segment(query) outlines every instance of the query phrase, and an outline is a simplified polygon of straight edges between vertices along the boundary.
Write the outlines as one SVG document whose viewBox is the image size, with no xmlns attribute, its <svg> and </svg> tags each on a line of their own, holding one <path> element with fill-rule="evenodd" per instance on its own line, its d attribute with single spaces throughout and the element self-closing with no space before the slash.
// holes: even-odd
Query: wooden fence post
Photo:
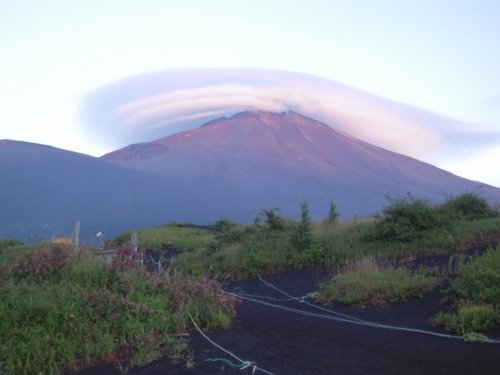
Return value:
<svg viewBox="0 0 500 375">
<path fill-rule="evenodd" d="M 75 223 L 74 232 L 73 247 L 76 252 L 79 248 L 79 242 L 80 226 L 80 222 L 77 222 Z"/>
</svg>

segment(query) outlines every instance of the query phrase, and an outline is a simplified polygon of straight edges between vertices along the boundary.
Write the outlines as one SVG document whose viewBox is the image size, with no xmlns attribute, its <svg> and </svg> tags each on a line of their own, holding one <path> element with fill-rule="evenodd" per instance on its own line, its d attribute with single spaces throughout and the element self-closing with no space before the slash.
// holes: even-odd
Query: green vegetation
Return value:
<svg viewBox="0 0 500 375">
<path fill-rule="evenodd" d="M 307 202 L 303 201 L 301 205 L 301 218 L 300 222 L 296 223 L 293 229 L 290 234 L 290 240 L 293 247 L 296 251 L 302 252 L 310 248 L 312 243 L 312 223 Z"/>
<path fill-rule="evenodd" d="M 335 202 L 332 201 L 330 204 L 328 217 L 327 218 L 325 221 L 326 224 L 334 224 L 337 220 L 339 215 L 337 211 L 337 207 Z"/>
<path fill-rule="evenodd" d="M 190 251 L 208 246 L 214 239 L 213 234 L 208 230 L 194 226 L 190 224 L 174 223 L 169 224 L 149 229 L 138 231 L 138 240 L 141 247 L 146 249 L 159 251 L 166 247 L 171 246 L 187 251 Z M 131 232 L 125 232 L 110 241 L 106 246 L 113 248 L 121 246 L 130 246 Z"/>
<path fill-rule="evenodd" d="M 458 223 L 475 221 L 494 217 L 499 215 L 488 204 L 486 200 L 471 193 L 466 193 L 460 196 L 449 198 L 443 205 L 433 205 L 427 202 L 415 199 L 409 195 L 407 199 L 396 198 L 392 200 L 390 205 L 383 210 L 380 219 L 376 224 L 371 237 L 376 240 L 405 243 L 427 239 L 434 234 L 441 233 L 445 230 L 453 229 L 454 225 Z"/>
<path fill-rule="evenodd" d="M 247 226 L 228 221 L 217 222 L 207 236 L 213 236 L 204 245 L 183 253 L 178 257 L 173 267 L 180 272 L 199 276 L 206 274 L 222 279 L 243 278 L 261 272 L 273 272 L 289 268 L 300 268 L 308 266 L 338 267 L 354 260 L 369 256 L 382 260 L 402 259 L 425 254 L 434 254 L 446 252 L 459 252 L 473 242 L 499 235 L 500 216 L 493 214 L 493 210 L 489 209 L 490 214 L 484 218 L 479 214 L 476 219 L 460 214 L 458 209 L 443 206 L 455 206 L 451 202 L 461 201 L 462 197 L 450 198 L 447 204 L 434 206 L 424 202 L 411 199 L 393 201 L 380 218 L 331 223 L 328 222 L 310 223 L 306 201 L 301 205 L 301 221 L 294 222 L 280 216 L 276 210 L 263 210 L 255 224 Z M 426 220 L 435 225 L 425 225 Z M 479 206 L 484 201 L 478 198 Z"/>
<path fill-rule="evenodd" d="M 244 225 L 228 220 L 219 220 L 210 229 L 174 223 L 138 232 L 140 249 L 161 254 L 173 248 L 179 253 L 168 271 L 161 276 L 146 273 L 138 264 L 140 256 L 129 249 L 130 233 L 124 233 L 105 245 L 119 250 L 112 265 L 97 261 L 89 251 L 74 252 L 70 249 L 49 244 L 35 245 L 6 240 L 0 240 L 0 374 L 62 373 L 103 361 L 118 361 L 124 369 L 149 362 L 162 355 L 180 359 L 187 344 L 177 335 L 190 327 L 189 314 L 204 328 L 228 327 L 234 310 L 234 299 L 224 294 L 217 280 L 240 279 L 257 274 L 310 266 L 321 266 L 342 270 L 317 294 L 318 301 L 328 303 L 334 300 L 361 305 L 387 303 L 419 296 L 439 284 L 440 276 L 425 268 L 412 273 L 407 269 L 389 267 L 390 262 L 425 254 L 458 253 L 472 243 L 499 237 L 500 215 L 480 198 L 468 193 L 458 197 L 452 197 L 443 205 L 434 205 L 411 198 L 393 200 L 378 218 L 339 222 L 335 203 L 331 204 L 328 219 L 317 223 L 311 221 L 307 202 L 302 202 L 299 221 L 295 222 L 281 216 L 277 209 L 262 210 L 253 225 Z M 500 254 L 497 248 L 458 267 L 458 277 L 450 283 L 453 293 L 457 295 L 457 312 L 452 314 L 441 313 L 434 322 L 473 338 L 499 321 L 499 284 Z"/>
<path fill-rule="evenodd" d="M 405 301 L 413 297 L 420 297 L 425 293 L 431 290 L 440 283 L 440 277 L 432 270 L 422 268 L 416 272 L 412 272 L 404 268 L 395 268 L 378 264 L 373 258 L 363 258 L 351 263 L 335 274 L 333 278 L 321 288 L 315 297 L 316 301 L 327 305 L 337 301 L 347 304 L 353 304 L 358 306 L 375 305 L 385 305 L 390 302 Z"/>
<path fill-rule="evenodd" d="M 147 363 L 163 355 L 179 359 L 187 344 L 175 335 L 191 326 L 188 315 L 192 315 L 203 328 L 228 327 L 234 309 L 234 300 L 224 294 L 216 281 L 172 274 L 159 277 L 145 273 L 137 264 L 135 253 L 123 247 L 111 265 L 96 260 L 89 252 L 74 253 L 71 249 L 55 246 L 48 249 L 43 249 L 19 255 L 15 261 L 7 263 L 2 262 L 0 288 L 0 373 L 5 374 L 61 373 L 104 361 L 118 361 L 124 369 Z"/>
<path fill-rule="evenodd" d="M 500 308 L 500 247 L 495 250 L 490 250 L 480 256 L 474 257 L 469 262 L 458 266 L 457 273 L 457 278 L 451 282 L 451 288 L 463 298 L 478 303 L 493 304 L 495 307 Z"/>
<path fill-rule="evenodd" d="M 439 312 L 432 320 L 433 326 L 439 326 L 444 325 L 447 330 L 456 332 L 463 336 L 472 335 L 476 335 L 489 329 L 499 322 L 499 312 L 492 305 L 482 304 L 476 304 L 464 301 L 458 304 L 456 313 L 447 313 Z"/>
<path fill-rule="evenodd" d="M 500 247 L 495 250 L 490 250 L 480 256 L 473 257 L 470 261 L 459 265 L 457 271 L 457 277 L 451 281 L 450 291 L 456 295 L 457 301 L 457 310 L 453 313 L 446 313 L 440 312 L 432 321 L 434 325 L 443 325 L 449 330 L 457 332 L 462 335 L 469 335 L 483 332 L 492 327 L 500 323 Z"/>
</svg>

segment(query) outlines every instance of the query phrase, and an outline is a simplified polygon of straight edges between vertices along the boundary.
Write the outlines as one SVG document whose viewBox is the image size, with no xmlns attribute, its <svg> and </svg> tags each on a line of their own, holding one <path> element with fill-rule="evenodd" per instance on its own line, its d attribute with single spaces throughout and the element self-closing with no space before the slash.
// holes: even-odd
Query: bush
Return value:
<svg viewBox="0 0 500 375">
<path fill-rule="evenodd" d="M 457 278 L 451 282 L 451 288 L 463 298 L 478 303 L 490 304 L 500 309 L 500 247 L 495 250 L 490 250 L 478 257 L 473 257 L 470 262 L 458 266 L 457 273 Z"/>
<path fill-rule="evenodd" d="M 221 326 L 227 328 L 230 322 L 230 318 L 235 314 L 235 303 L 236 299 L 232 296 L 225 294 L 221 284 L 212 279 L 183 276 L 175 273 L 171 275 L 166 275 L 159 281 L 158 286 L 160 290 L 167 290 L 171 293 L 169 301 L 178 312 L 179 319 L 179 329 L 182 331 L 191 325 L 188 313 L 192 316 L 198 324 L 211 328 Z"/>
<path fill-rule="evenodd" d="M 409 199 L 399 199 L 393 200 L 391 205 L 385 208 L 382 212 L 382 216 L 375 226 L 375 239 L 384 240 L 406 242 L 410 242 L 421 239 L 425 234 L 425 232 L 436 229 L 448 224 L 450 219 L 446 213 L 427 202 L 420 200 L 415 200 L 410 197 Z"/>
<path fill-rule="evenodd" d="M 307 202 L 303 201 L 301 205 L 301 218 L 300 222 L 294 224 L 290 235 L 290 239 L 291 243 L 295 250 L 302 252 L 306 250 L 311 246 L 312 242 L 312 223 L 309 211 Z"/>
<path fill-rule="evenodd" d="M 220 243 L 232 243 L 240 241 L 244 239 L 246 232 L 246 227 L 236 222 L 229 220 L 218 220 L 213 226 L 213 231 L 215 235 L 215 239 Z"/>
<path fill-rule="evenodd" d="M 1 272 L 0 281 L 5 281 L 12 278 L 19 280 L 22 279 L 27 279 L 31 281 L 39 281 L 53 277 L 59 278 L 63 270 L 65 270 L 69 264 L 69 260 L 72 252 L 70 248 L 57 245 L 48 250 L 41 250 L 37 252 L 30 253 L 14 262 L 13 264 L 3 266 Z"/>
<path fill-rule="evenodd" d="M 328 215 L 324 222 L 327 224 L 333 225 L 336 221 L 339 215 L 337 211 L 337 207 L 335 202 L 332 201 L 330 204 L 329 211 Z"/>
<path fill-rule="evenodd" d="M 483 219 L 495 216 L 496 215 L 495 210 L 493 210 L 485 199 L 472 193 L 465 193 L 457 197 L 450 197 L 443 206 L 443 208 L 469 221 Z"/>
<path fill-rule="evenodd" d="M 462 335 L 467 335 L 485 331 L 499 323 L 500 315 L 500 247 L 495 250 L 490 250 L 480 256 L 473 257 L 469 262 L 458 265 L 456 279 L 452 280 L 450 290 L 458 295 L 460 300 L 457 304 L 458 307 L 456 313 L 447 313 L 439 312 L 432 320 L 433 325 L 443 325 L 449 330 L 457 332 Z"/>
<path fill-rule="evenodd" d="M 339 301 L 346 304 L 355 304 L 361 306 L 366 306 L 367 304 L 378 305 L 385 305 L 390 302 L 405 301 L 412 297 L 421 297 L 424 293 L 433 289 L 439 282 L 439 277 L 430 275 L 430 271 L 423 269 L 417 272 L 413 273 L 406 269 L 402 268 L 398 268 L 384 267 L 377 264 L 373 258 L 363 258 L 352 263 L 339 272 L 330 282 L 323 286 L 321 291 L 317 294 L 316 298 L 319 303 L 330 304 L 335 301 Z"/>
<path fill-rule="evenodd" d="M 380 219 L 376 224 L 373 236 L 367 238 L 385 241 L 411 242 L 420 241 L 428 237 L 430 233 L 437 232 L 445 228 L 451 228 L 458 222 L 478 220 L 494 217 L 496 215 L 494 210 L 489 206 L 486 200 L 471 193 L 466 193 L 456 197 L 449 198 L 445 204 L 439 205 L 433 205 L 427 202 L 421 200 L 415 199 L 410 196 L 406 199 L 399 198 L 391 200 L 391 204 L 383 210 Z"/>
<path fill-rule="evenodd" d="M 180 356 L 180 351 L 186 347 L 184 340 L 177 338 L 175 333 L 184 332 L 188 325 L 186 317 L 190 312 L 202 327 L 227 327 L 234 310 L 234 298 L 226 296 L 218 283 L 208 279 L 197 280 L 177 275 L 160 278 L 146 273 L 136 266 L 136 260 L 126 247 L 113 266 L 97 260 L 89 253 L 54 248 L 26 254 L 2 269 L 3 281 L 0 286 L 0 373 L 13 374 L 50 373 L 55 374 L 78 370 L 83 367 L 103 361 L 118 362 L 122 369 L 144 364 L 164 355 Z"/>
<path fill-rule="evenodd" d="M 288 223 L 286 219 L 278 215 L 276 212 L 279 209 L 263 209 L 260 215 L 264 217 L 265 218 L 267 227 L 272 231 L 283 231 L 287 229 Z"/>
<path fill-rule="evenodd" d="M 483 332 L 494 326 L 499 320 L 498 312 L 492 305 L 484 304 L 475 304 L 468 302 L 462 302 L 459 306 L 457 312 L 448 314 L 441 312 L 431 321 L 434 326 L 439 326 L 444 325 L 447 330 L 456 332 L 462 335 L 468 335 Z"/>
<path fill-rule="evenodd" d="M 10 247 L 20 245 L 23 243 L 21 242 L 16 240 L 10 239 L 2 239 L 4 240 L 0 240 L 0 254 L 4 251 Z"/>
</svg>

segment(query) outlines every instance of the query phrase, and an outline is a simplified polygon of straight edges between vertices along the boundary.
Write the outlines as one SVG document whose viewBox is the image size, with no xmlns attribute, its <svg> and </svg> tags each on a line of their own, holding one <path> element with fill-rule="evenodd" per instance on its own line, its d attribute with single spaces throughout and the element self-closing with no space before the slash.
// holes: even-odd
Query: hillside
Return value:
<svg viewBox="0 0 500 375">
<path fill-rule="evenodd" d="M 0 188 L 0 238 L 10 237 L 26 240 L 48 240 L 54 235 L 71 235 L 75 222 L 81 221 L 81 240 L 93 242 L 98 231 L 103 231 L 106 236 L 111 236 L 130 228 L 159 224 L 174 217 L 170 214 L 174 208 L 182 216 L 182 200 L 169 196 L 168 181 L 164 178 L 118 166 L 100 159 L 43 145 L 5 140 L 0 142 L 0 173 L 2 177 Z"/>
</svg>

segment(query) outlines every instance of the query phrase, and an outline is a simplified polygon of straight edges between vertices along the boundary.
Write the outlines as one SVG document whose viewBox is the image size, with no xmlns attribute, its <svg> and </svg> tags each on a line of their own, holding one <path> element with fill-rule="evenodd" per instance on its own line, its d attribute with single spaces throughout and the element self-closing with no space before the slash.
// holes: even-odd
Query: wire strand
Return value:
<svg viewBox="0 0 500 375">
<path fill-rule="evenodd" d="M 244 361 L 232 353 L 215 342 L 206 335 L 198 326 L 191 315 L 191 314 L 187 313 L 190 319 L 199 333 L 208 341 L 213 345 L 232 357 L 237 360 L 242 364 L 240 368 L 240 370 L 242 370 L 249 367 L 252 367 L 252 375 L 256 371 L 260 371 L 269 375 L 274 375 L 273 373 L 263 369 L 256 366 L 255 362 L 248 361 Z"/>
<path fill-rule="evenodd" d="M 332 320 L 348 323 L 384 329 L 426 334 L 439 337 L 464 340 L 463 336 L 454 335 L 435 332 L 421 329 L 397 326 L 390 325 L 367 321 L 346 314 L 342 314 L 332 310 L 324 308 L 300 299 L 289 294 L 266 281 L 258 273 L 258 276 L 261 282 L 282 294 L 299 302 L 338 316 L 342 316 L 342 319 L 334 316 L 309 312 L 284 306 L 262 301 L 255 298 L 247 297 L 232 293 L 228 293 L 238 298 L 250 301 L 264 305 L 281 309 L 307 316 Z M 500 344 L 500 340 L 492 339 L 485 339 L 479 338 L 473 341 L 475 342 Z"/>
</svg>

